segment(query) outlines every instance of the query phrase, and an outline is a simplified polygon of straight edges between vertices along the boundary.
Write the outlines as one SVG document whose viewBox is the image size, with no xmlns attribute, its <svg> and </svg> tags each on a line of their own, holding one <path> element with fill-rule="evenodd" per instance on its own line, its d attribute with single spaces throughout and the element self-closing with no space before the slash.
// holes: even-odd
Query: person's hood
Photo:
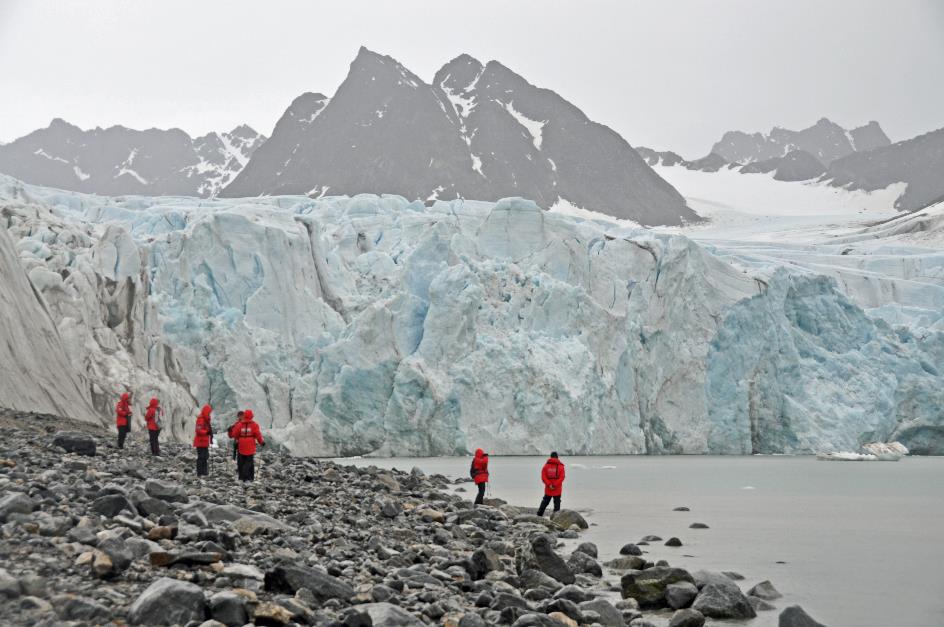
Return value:
<svg viewBox="0 0 944 627">
<path fill-rule="evenodd" d="M 156 407 L 160 404 L 157 398 L 151 398 L 149 402 L 149 407 Z"/>
<path fill-rule="evenodd" d="M 562 461 L 561 462 L 559 458 L 553 458 L 549 457 L 546 462 L 546 464 L 554 464 L 562 466 L 564 465 Z"/>
<path fill-rule="evenodd" d="M 208 405 L 204 405 L 199 416 L 202 419 L 209 419 L 212 411 L 212 406 Z"/>
<path fill-rule="evenodd" d="M 475 452 L 474 457 L 476 458 L 480 458 L 484 456 L 485 454 L 483 450 L 484 449 L 478 448 Z"/>
<path fill-rule="evenodd" d="M 122 401 L 126 401 L 130 400 L 130 394 L 128 393 L 123 393 L 120 398 L 121 398 Z"/>
<path fill-rule="evenodd" d="M 254 416 L 252 410 L 245 410 L 243 417 L 243 421 L 247 422 L 252 420 Z"/>
</svg>

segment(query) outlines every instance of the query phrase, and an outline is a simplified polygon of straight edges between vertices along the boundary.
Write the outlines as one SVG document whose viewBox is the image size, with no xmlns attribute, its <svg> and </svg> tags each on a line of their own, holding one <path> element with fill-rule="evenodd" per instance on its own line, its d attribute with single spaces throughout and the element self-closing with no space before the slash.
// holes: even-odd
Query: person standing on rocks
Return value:
<svg viewBox="0 0 944 627">
<path fill-rule="evenodd" d="M 488 464 L 489 460 L 488 454 L 480 448 L 476 449 L 474 457 L 471 463 L 470 474 L 473 479 L 478 491 L 477 495 L 474 501 L 475 506 L 483 504 L 487 484 L 489 480 Z"/>
<path fill-rule="evenodd" d="M 132 413 L 131 404 L 131 397 L 129 393 L 123 393 L 115 408 L 116 414 L 116 422 L 118 434 L 117 445 L 119 449 L 123 449 L 125 440 L 127 435 L 130 431 L 130 418 Z"/>
<path fill-rule="evenodd" d="M 559 512 L 561 506 L 562 484 L 565 478 L 565 469 L 564 465 L 559 459 L 558 452 L 552 452 L 542 469 L 541 474 L 541 478 L 545 488 L 545 493 L 537 513 L 538 516 L 543 516 L 548 505 L 553 498 L 554 506 L 553 513 Z"/>
<path fill-rule="evenodd" d="M 205 405 L 202 409 L 196 420 L 195 427 L 195 433 L 193 444 L 197 451 L 196 470 L 197 476 L 208 476 L 209 472 L 209 447 L 213 439 L 213 434 L 211 416 L 212 409 L 210 405 Z"/>
<path fill-rule="evenodd" d="M 260 427 L 253 419 L 254 415 L 252 411 L 248 409 L 243 412 L 242 421 L 238 423 L 235 430 L 238 443 L 237 471 L 239 479 L 244 481 L 254 481 L 254 458 L 257 443 L 261 446 L 265 446 L 265 442 L 262 436 Z"/>
<path fill-rule="evenodd" d="M 151 398 L 145 413 L 145 418 L 149 436 L 150 445 L 150 449 L 153 456 L 160 456 L 159 435 L 162 425 L 163 410 L 160 406 L 157 398 Z"/>
<path fill-rule="evenodd" d="M 234 461 L 238 461 L 238 446 L 237 429 L 244 417 L 244 411 L 241 410 L 237 412 L 236 421 L 227 430 L 228 437 L 232 440 L 233 446 L 232 457 Z"/>
</svg>

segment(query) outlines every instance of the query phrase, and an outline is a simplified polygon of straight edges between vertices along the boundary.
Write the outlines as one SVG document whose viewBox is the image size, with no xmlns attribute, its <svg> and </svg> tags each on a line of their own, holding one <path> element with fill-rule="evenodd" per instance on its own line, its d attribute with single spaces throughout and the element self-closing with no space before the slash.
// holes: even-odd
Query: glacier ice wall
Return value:
<svg viewBox="0 0 944 627">
<path fill-rule="evenodd" d="M 291 196 L 211 202 L 190 198 L 104 198 L 61 192 L 0 178 L 0 203 L 24 267 L 48 308 L 76 371 L 86 373 L 95 407 L 105 417 L 117 393 L 130 386 L 142 396 L 159 393 L 173 414 L 173 434 L 183 438 L 199 403 L 211 402 L 223 423 L 237 407 L 252 407 L 274 440 L 297 454 L 342 455 L 365 454 L 416 455 L 463 453 L 480 446 L 496 453 L 705 453 L 814 452 L 892 437 L 922 451 L 944 452 L 944 420 L 941 416 L 944 334 L 925 330 L 918 335 L 871 318 L 839 292 L 831 279 L 783 271 L 756 277 L 686 238 L 547 213 L 528 201 L 410 203 L 397 196 L 311 199 Z"/>
</svg>

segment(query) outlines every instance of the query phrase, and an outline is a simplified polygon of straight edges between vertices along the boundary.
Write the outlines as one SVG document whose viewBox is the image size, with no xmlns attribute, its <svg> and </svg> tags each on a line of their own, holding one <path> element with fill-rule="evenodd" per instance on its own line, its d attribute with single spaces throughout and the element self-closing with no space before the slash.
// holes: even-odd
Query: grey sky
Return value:
<svg viewBox="0 0 944 627">
<path fill-rule="evenodd" d="M 244 121 L 267 135 L 291 100 L 303 91 L 335 92 L 360 44 L 396 58 L 427 81 L 443 63 L 465 51 L 483 61 L 497 59 L 537 85 L 554 89 L 594 119 L 611 126 L 633 144 L 678 150 L 687 157 L 702 156 L 725 129 L 767 130 L 774 124 L 798 129 L 826 116 L 847 127 L 878 119 L 894 142 L 944 125 L 944 3 L 938 0 L 741 2 L 517 1 L 474 0 L 297 2 L 56 0 L 0 0 L 0 141 L 9 141 L 60 117 L 80 126 L 179 127 L 193 134 L 228 129 Z"/>
</svg>

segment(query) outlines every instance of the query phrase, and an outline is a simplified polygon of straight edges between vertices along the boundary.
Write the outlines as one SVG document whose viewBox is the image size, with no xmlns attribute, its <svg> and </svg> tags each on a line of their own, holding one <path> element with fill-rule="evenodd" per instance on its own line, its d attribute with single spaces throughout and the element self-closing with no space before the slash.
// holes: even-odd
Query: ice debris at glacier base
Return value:
<svg viewBox="0 0 944 627">
<path fill-rule="evenodd" d="M 197 405 L 210 401 L 220 414 L 251 406 L 275 440 L 299 455 L 437 455 L 463 453 L 480 446 L 497 453 L 766 453 L 856 450 L 864 442 L 898 439 L 918 453 L 944 453 L 944 334 L 927 330 L 915 333 L 870 317 L 835 288 L 833 280 L 781 270 L 756 276 L 683 237 L 548 213 L 528 201 L 411 203 L 397 196 L 310 199 L 302 196 L 210 201 L 191 198 L 97 197 L 36 187 L 1 178 L 0 205 L 23 266 L 54 320 L 70 359 L 90 387 L 90 399 L 107 423 L 114 399 L 124 385 L 166 399 L 176 437 L 187 437 Z"/>
</svg>

